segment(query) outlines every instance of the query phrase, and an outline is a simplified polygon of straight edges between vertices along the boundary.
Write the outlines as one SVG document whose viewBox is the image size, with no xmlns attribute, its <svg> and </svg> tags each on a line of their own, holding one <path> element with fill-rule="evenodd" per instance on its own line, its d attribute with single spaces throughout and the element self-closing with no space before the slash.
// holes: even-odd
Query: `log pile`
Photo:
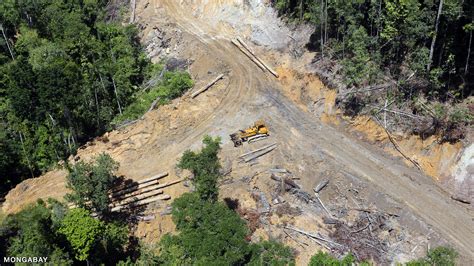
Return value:
<svg viewBox="0 0 474 266">
<path fill-rule="evenodd" d="M 257 158 L 270 152 L 276 148 L 276 143 L 273 143 L 249 152 L 243 154 L 239 156 L 239 159 L 244 162 L 247 163 Z"/>
<path fill-rule="evenodd" d="M 167 200 L 171 198 L 169 195 L 164 194 L 163 188 L 182 182 L 182 179 L 175 180 L 170 182 L 160 183 L 159 180 L 169 175 L 166 173 L 162 173 L 131 184 L 118 186 L 112 190 L 109 196 L 111 200 L 110 206 L 112 211 L 119 211 L 125 208 L 140 206 L 161 200 Z"/>
<path fill-rule="evenodd" d="M 112 212 L 116 212 L 124 209 L 128 209 L 158 201 L 171 199 L 171 196 L 164 194 L 163 188 L 182 182 L 184 179 L 178 179 L 173 181 L 161 183 L 159 180 L 169 175 L 165 172 L 140 181 L 127 184 L 124 183 L 117 185 L 109 191 L 110 207 Z M 73 208 L 78 207 L 72 203 L 67 206 Z M 87 204 L 91 202 L 86 202 Z"/>
</svg>

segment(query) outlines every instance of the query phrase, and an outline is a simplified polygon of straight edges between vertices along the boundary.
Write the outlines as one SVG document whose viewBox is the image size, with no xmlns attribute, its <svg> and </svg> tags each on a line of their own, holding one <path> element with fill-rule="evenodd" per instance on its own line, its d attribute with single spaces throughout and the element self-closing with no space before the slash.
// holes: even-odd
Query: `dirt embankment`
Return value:
<svg viewBox="0 0 474 266">
<path fill-rule="evenodd" d="M 452 200 L 426 175 L 347 131 L 344 119 L 339 119 L 340 113 L 334 106 L 336 93 L 324 87 L 306 66 L 311 60 L 312 54 L 303 52 L 305 28 L 290 30 L 277 17 L 264 1 L 137 1 L 136 20 L 142 32 L 142 40 L 154 61 L 169 57 L 188 59 L 192 62 L 189 70 L 196 82 L 195 91 L 222 72 L 226 76 L 209 90 L 193 99 L 188 94 L 147 114 L 135 124 L 109 134 L 88 144 L 78 152 L 76 159 L 85 160 L 105 151 L 120 163 L 118 174 L 134 180 L 139 180 L 167 170 L 171 174 L 163 181 L 171 181 L 183 175 L 174 166 L 184 150 L 200 148 L 202 137 L 206 134 L 222 137 L 222 151 L 220 156 L 227 174 L 222 181 L 220 189 L 221 197 L 237 200 L 241 213 L 255 229 L 250 239 L 267 238 L 280 240 L 297 250 L 297 264 L 305 264 L 318 249 L 329 250 L 341 254 L 353 248 L 361 259 L 370 258 L 384 264 L 394 261 L 403 261 L 423 254 L 427 245 L 450 244 L 457 248 L 467 263 L 474 257 L 472 210 Z M 64 186 L 65 171 L 56 170 L 38 178 L 25 181 L 9 193 L 3 210 L 8 213 L 16 211 L 40 197 L 60 197 L 67 192 Z M 174 227 L 169 215 L 160 215 L 170 202 L 159 202 L 148 206 L 146 213 L 154 213 L 157 218 L 147 223 L 140 222 L 134 234 L 149 242 L 156 242 L 163 234 L 174 231 Z M 234 148 L 228 136 L 232 132 L 250 125 L 257 119 L 264 119 L 270 127 L 271 136 L 266 140 Z M 279 80 L 259 69 L 228 40 L 240 35 L 267 63 L 278 67 Z M 274 142 L 278 144 L 275 150 L 249 163 L 243 163 L 238 159 L 238 155 Z M 298 184 L 299 189 L 282 189 L 282 184 L 271 179 L 271 168 L 288 169 L 283 178 L 289 178 Z M 316 241 L 288 228 L 288 226 L 317 234 L 341 245 L 336 247 Z M 191 189 L 187 182 L 164 189 L 174 198 Z M 331 182 L 320 194 L 321 202 L 316 199 L 312 189 L 325 178 Z M 377 143 L 386 141 L 378 129 L 373 129 L 368 136 L 376 135 Z"/>
<path fill-rule="evenodd" d="M 300 108 L 313 113 L 323 122 L 335 126 L 339 129 L 348 131 L 353 133 L 355 137 L 362 138 L 370 143 L 378 146 L 393 156 L 401 158 L 408 166 L 413 166 L 413 161 L 417 163 L 423 172 L 431 177 L 452 194 L 474 203 L 473 189 L 471 185 L 461 185 L 470 182 L 474 182 L 474 178 L 470 177 L 464 178 L 459 176 L 469 174 L 474 177 L 474 171 L 466 159 L 461 164 L 461 157 L 468 158 L 474 158 L 474 153 L 468 148 L 469 138 L 465 141 L 453 143 L 445 142 L 441 143 L 436 135 L 423 140 L 420 136 L 400 133 L 389 133 L 399 149 L 397 150 L 382 125 L 369 116 L 362 115 L 354 117 L 345 116 L 336 106 L 337 91 L 326 87 L 314 74 L 296 70 L 290 59 L 286 59 L 278 69 L 280 80 L 286 96 L 297 104 Z M 304 57 L 297 61 L 305 61 Z M 412 160 L 407 160 L 405 156 Z"/>
</svg>

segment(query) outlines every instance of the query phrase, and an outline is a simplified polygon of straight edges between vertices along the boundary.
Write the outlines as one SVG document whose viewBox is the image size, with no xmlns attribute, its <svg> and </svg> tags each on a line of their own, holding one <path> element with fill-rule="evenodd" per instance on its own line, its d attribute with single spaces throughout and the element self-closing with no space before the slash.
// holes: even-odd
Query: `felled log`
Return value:
<svg viewBox="0 0 474 266">
<path fill-rule="evenodd" d="M 319 202 L 322 207 L 331 218 L 333 217 L 331 213 L 329 211 L 325 206 L 321 200 L 318 193 L 315 193 L 315 196 L 316 198 Z"/>
<path fill-rule="evenodd" d="M 292 188 L 301 189 L 301 187 L 292 180 L 287 178 L 282 178 L 277 176 L 273 174 L 271 174 L 271 179 L 275 180 L 276 181 L 282 182 L 282 181 L 286 184 L 292 187 Z"/>
<path fill-rule="evenodd" d="M 266 71 L 266 69 L 258 60 L 254 59 L 254 57 L 246 50 L 236 41 L 235 40 L 231 40 L 231 42 L 253 62 L 260 68 L 264 71 Z"/>
<path fill-rule="evenodd" d="M 133 207 L 139 206 L 151 203 L 152 202 L 160 200 L 167 200 L 171 199 L 171 196 L 167 195 L 160 195 L 158 196 L 152 197 L 139 201 L 133 202 Z M 111 210 L 112 212 L 119 211 L 123 209 L 128 207 L 128 205 L 123 205 L 121 206 L 117 206 L 112 208 Z"/>
<path fill-rule="evenodd" d="M 155 219 L 157 217 L 154 215 L 148 215 L 144 216 L 135 216 L 136 219 L 140 221 L 150 221 Z"/>
<path fill-rule="evenodd" d="M 146 179 L 139 180 L 137 183 L 141 184 L 149 182 L 154 180 L 163 178 L 164 177 L 168 176 L 168 172 L 165 172 L 158 174 Z"/>
<path fill-rule="evenodd" d="M 261 59 L 257 56 L 255 54 L 252 49 L 249 48 L 244 42 L 241 38 L 237 37 L 238 42 L 245 48 L 247 49 L 249 53 L 253 55 L 257 61 L 263 65 L 266 69 L 276 77 L 278 78 L 279 76 L 277 72 L 276 72 L 271 68 Z"/>
<path fill-rule="evenodd" d="M 135 0 L 131 0 L 131 11 L 130 24 L 133 23 L 134 23 L 135 17 L 136 2 Z"/>
<path fill-rule="evenodd" d="M 158 103 L 160 99 L 160 97 L 157 97 L 152 103 L 150 107 L 147 111 L 147 113 L 153 110 L 154 108 L 155 110 L 155 108 Z"/>
<path fill-rule="evenodd" d="M 177 179 L 179 180 L 169 181 L 171 182 L 166 182 L 162 184 L 157 186 L 157 188 L 163 188 L 179 183 L 183 181 L 183 179 Z"/>
<path fill-rule="evenodd" d="M 216 82 L 224 77 L 224 74 L 220 74 L 220 75 L 215 78 L 215 79 L 210 82 L 205 86 L 192 94 L 191 97 L 194 98 L 200 94 L 208 89 L 216 83 Z"/>
<path fill-rule="evenodd" d="M 140 194 L 136 196 L 127 198 L 123 200 L 117 201 L 112 204 L 112 206 L 120 206 L 125 205 L 138 201 L 151 197 L 156 195 L 163 194 L 163 190 L 160 190 L 156 189 L 145 193 Z"/>
<path fill-rule="evenodd" d="M 276 143 L 272 143 L 272 144 L 267 145 L 258 149 L 245 153 L 239 156 L 239 158 L 241 158 L 256 152 L 266 149 L 274 145 L 276 145 Z"/>
<path fill-rule="evenodd" d="M 285 229 L 288 229 L 299 233 L 307 236 L 314 239 L 320 240 L 326 242 L 335 246 L 343 247 L 344 246 L 340 244 L 325 238 L 312 233 L 307 232 L 300 229 L 288 226 L 285 226 Z"/>
<path fill-rule="evenodd" d="M 253 50 L 254 49 L 252 49 L 248 46 L 247 45 L 240 37 L 235 38 L 237 39 L 239 43 L 253 55 L 255 56 L 255 54 Z"/>
<path fill-rule="evenodd" d="M 471 202 L 469 200 L 459 197 L 455 195 L 452 195 L 451 198 L 452 199 L 459 202 L 466 204 L 471 204 Z"/>
<path fill-rule="evenodd" d="M 147 186 L 141 189 L 138 189 L 126 194 L 123 194 L 112 198 L 114 201 L 123 200 L 123 199 L 131 197 L 157 189 L 159 189 L 159 184 L 157 181 L 156 184 L 147 185 L 151 183 L 142 184 Z"/>
<path fill-rule="evenodd" d="M 324 188 L 328 185 L 329 181 L 328 179 L 325 179 L 323 180 L 315 187 L 313 189 L 315 193 L 318 193 Z"/>
<path fill-rule="evenodd" d="M 270 147 L 261 151 L 257 152 L 252 155 L 251 155 L 247 158 L 244 159 L 244 163 L 245 161 L 246 163 L 253 160 L 270 152 L 276 148 L 276 144 L 275 146 Z"/>
<path fill-rule="evenodd" d="M 168 174 L 167 172 L 164 172 L 146 179 L 141 180 L 128 185 L 124 185 L 116 187 L 112 189 L 112 196 L 121 195 L 142 187 L 146 187 L 142 184 L 150 183 L 148 182 L 155 183 L 154 181 L 165 177 L 169 175 Z"/>
<path fill-rule="evenodd" d="M 269 169 L 270 172 L 277 173 L 288 173 L 290 172 L 286 169 L 274 168 L 276 169 Z"/>
</svg>

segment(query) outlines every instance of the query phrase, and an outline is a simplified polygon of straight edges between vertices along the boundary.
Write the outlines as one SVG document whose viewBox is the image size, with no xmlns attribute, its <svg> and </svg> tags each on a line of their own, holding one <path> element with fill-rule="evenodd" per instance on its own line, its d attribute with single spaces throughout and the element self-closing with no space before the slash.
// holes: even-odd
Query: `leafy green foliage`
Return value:
<svg viewBox="0 0 474 266">
<path fill-rule="evenodd" d="M 278 266 L 291 265 L 295 265 L 294 254 L 292 250 L 288 247 L 278 242 L 272 241 L 264 241 L 253 245 L 254 253 L 251 260 L 247 265 L 269 265 Z"/>
<path fill-rule="evenodd" d="M 355 85 L 359 85 L 370 84 L 376 77 L 378 71 L 377 67 L 373 62 L 370 54 L 368 49 L 368 45 L 370 42 L 369 38 L 364 27 L 360 27 L 355 30 L 351 30 L 352 33 L 348 41 L 347 49 L 352 53 L 352 58 L 343 60 L 345 78 L 346 80 L 346 84 L 350 86 Z"/>
<path fill-rule="evenodd" d="M 198 153 L 189 150 L 185 151 L 178 165 L 181 168 L 190 170 L 194 175 L 193 181 L 196 188 L 196 191 L 202 200 L 215 202 L 217 200 L 218 194 L 217 182 L 220 175 L 219 173 L 220 165 L 218 157 L 218 153 L 220 149 L 220 138 L 213 139 L 209 136 L 205 136 L 203 140 L 205 147 Z"/>
<path fill-rule="evenodd" d="M 406 263 L 407 266 L 426 266 L 435 265 L 452 266 L 456 265 L 455 261 L 459 254 L 453 249 L 448 247 L 440 246 L 433 249 L 428 250 L 426 257 Z"/>
<path fill-rule="evenodd" d="M 444 0 L 437 29 L 435 29 L 436 20 L 440 1 L 404 0 L 386 0 L 374 1 L 358 0 L 348 3 L 343 1 L 277 0 L 272 3 L 280 14 L 292 18 L 303 19 L 314 24 L 315 30 L 308 46 L 321 52 L 321 56 L 344 63 L 343 74 L 347 85 L 364 86 L 380 82 L 377 76 L 381 74 L 399 81 L 404 82 L 411 74 L 410 82 L 405 82 L 402 89 L 409 90 L 411 94 L 428 93 L 435 99 L 445 100 L 447 95 L 455 95 L 457 100 L 469 97 L 474 80 L 473 69 L 469 64 L 469 54 L 472 47 L 472 18 L 474 14 L 474 8 L 465 1 Z M 433 49 L 431 46 L 434 36 L 436 36 Z"/>
<path fill-rule="evenodd" d="M 119 261 L 117 265 L 122 266 L 144 265 L 159 265 L 160 263 L 160 257 L 156 254 L 154 250 L 155 250 L 154 245 L 148 245 L 143 243 L 141 244 L 140 245 L 139 256 L 134 261 L 133 259 L 129 257 L 125 260 Z"/>
<path fill-rule="evenodd" d="M 67 187 L 72 189 L 72 193 L 67 195 L 67 199 L 75 203 L 79 206 L 103 215 L 109 211 L 109 207 L 110 199 L 108 195 L 108 192 L 111 188 L 116 177 L 112 172 L 118 169 L 118 164 L 107 154 L 104 153 L 95 158 L 95 161 L 91 163 L 79 162 L 70 169 L 67 178 Z"/>
<path fill-rule="evenodd" d="M 107 1 L 98 0 L 78 1 L 53 0 L 25 1 L 16 1 L 6 0 L 0 2 L 0 19 L 5 38 L 1 33 L 0 52 L 0 112 L 1 142 L 0 158 L 5 159 L 0 165 L 1 187 L 7 189 L 26 177 L 39 174 L 54 166 L 55 162 L 66 158 L 75 152 L 79 145 L 110 128 L 110 123 L 119 112 L 134 101 L 134 95 L 143 81 L 149 77 L 150 63 L 142 51 L 134 26 L 123 26 L 118 22 L 111 21 L 105 22 L 105 8 Z M 171 79 L 169 86 L 185 86 Z M 170 95 L 176 95 L 175 91 L 170 91 Z"/>
<path fill-rule="evenodd" d="M 204 201 L 195 193 L 187 193 L 173 201 L 173 220 L 180 233 L 177 235 L 166 235 L 161 242 L 161 250 L 160 257 L 164 263 L 174 265 L 178 264 L 183 265 L 195 264 L 200 265 L 208 265 L 217 262 L 226 262 L 226 264 L 242 264 L 250 252 L 250 247 L 244 238 L 248 232 L 244 221 L 224 204 L 220 202 L 215 202 Z"/>
<path fill-rule="evenodd" d="M 29 206 L 16 214 L 7 216 L 2 222 L 0 226 L 0 236 L 4 245 L 0 245 L 0 253 L 10 256 L 25 257 L 41 256 L 50 258 L 49 261 L 56 264 L 69 265 L 73 263 L 67 251 L 65 244 L 65 239 L 55 231 L 55 223 L 52 218 L 52 214 L 50 208 L 48 208 L 44 202 L 40 200 L 37 204 Z M 65 210 L 65 206 L 56 203 L 55 208 Z"/>
<path fill-rule="evenodd" d="M 349 254 L 344 257 L 340 260 L 337 259 L 326 253 L 319 251 L 318 253 L 312 256 L 310 261 L 309 266 L 349 266 L 355 263 L 355 259 L 353 255 Z"/>
<path fill-rule="evenodd" d="M 190 73 L 177 71 L 175 72 L 165 72 L 163 79 L 160 83 L 152 88 L 148 91 L 140 91 L 134 96 L 134 100 L 130 105 L 126 107 L 123 113 L 115 118 L 112 124 L 118 124 L 127 120 L 135 120 L 144 114 L 150 107 L 155 100 L 158 99 L 160 104 L 165 103 L 170 100 L 180 96 L 187 90 L 193 86 L 193 82 L 189 74 Z"/>
<path fill-rule="evenodd" d="M 66 239 L 68 240 L 72 247 L 75 252 L 75 258 L 81 261 L 88 259 L 90 253 L 97 240 L 98 237 L 103 229 L 103 225 L 102 222 L 96 219 L 92 218 L 87 210 L 79 208 L 77 208 L 68 212 L 68 213 L 63 220 L 59 232 L 65 235 Z"/>
</svg>

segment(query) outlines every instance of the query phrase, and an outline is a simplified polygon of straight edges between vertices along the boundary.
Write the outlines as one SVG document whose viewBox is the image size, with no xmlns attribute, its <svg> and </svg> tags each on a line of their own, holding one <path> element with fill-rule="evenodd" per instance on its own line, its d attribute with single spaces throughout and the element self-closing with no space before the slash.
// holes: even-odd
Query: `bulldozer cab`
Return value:
<svg viewBox="0 0 474 266">
<path fill-rule="evenodd" d="M 254 140 L 257 138 L 260 138 L 268 136 L 268 129 L 266 126 L 265 122 L 263 120 L 259 120 L 254 123 L 254 125 L 244 130 L 240 130 L 236 133 L 234 133 L 230 135 L 231 139 L 233 142 L 235 147 L 242 145 L 242 142 Z"/>
<path fill-rule="evenodd" d="M 264 121 L 263 120 L 259 120 L 255 122 L 255 127 L 258 135 L 259 134 L 268 134 L 268 130 Z"/>
</svg>

